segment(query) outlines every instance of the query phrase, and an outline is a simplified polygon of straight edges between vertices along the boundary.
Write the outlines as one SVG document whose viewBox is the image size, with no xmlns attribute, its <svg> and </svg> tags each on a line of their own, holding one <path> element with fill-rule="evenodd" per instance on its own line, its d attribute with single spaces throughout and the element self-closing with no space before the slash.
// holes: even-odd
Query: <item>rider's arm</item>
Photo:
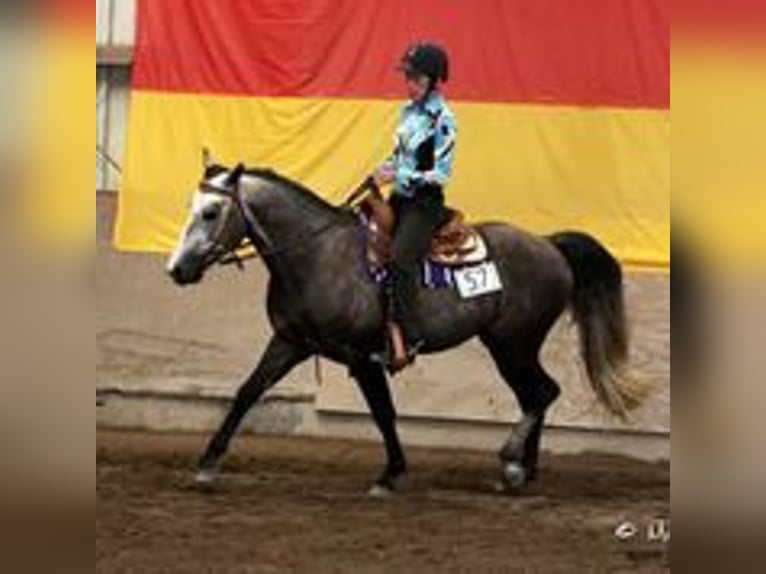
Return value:
<svg viewBox="0 0 766 574">
<path fill-rule="evenodd" d="M 399 134 L 398 129 L 394 136 L 394 148 L 387 158 L 375 169 L 374 176 L 379 186 L 390 183 L 395 180 L 397 171 L 401 168 L 401 154 Z M 403 122 L 406 116 L 406 106 L 401 109 L 400 124 Z"/>
</svg>

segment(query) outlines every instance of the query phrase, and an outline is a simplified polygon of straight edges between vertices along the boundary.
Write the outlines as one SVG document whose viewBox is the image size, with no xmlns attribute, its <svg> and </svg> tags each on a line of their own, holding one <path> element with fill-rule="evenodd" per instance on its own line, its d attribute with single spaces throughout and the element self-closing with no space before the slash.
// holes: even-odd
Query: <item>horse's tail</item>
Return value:
<svg viewBox="0 0 766 574">
<path fill-rule="evenodd" d="M 575 287 L 571 304 L 574 316 L 579 328 L 582 354 L 590 382 L 600 402 L 612 412 L 625 419 L 628 412 L 641 404 L 649 390 L 627 375 L 625 368 L 627 364 L 629 339 L 624 304 L 622 271 L 619 263 L 600 243 L 587 234 L 576 232 L 565 232 L 553 235 L 549 238 L 567 260 L 574 277 Z"/>
</svg>

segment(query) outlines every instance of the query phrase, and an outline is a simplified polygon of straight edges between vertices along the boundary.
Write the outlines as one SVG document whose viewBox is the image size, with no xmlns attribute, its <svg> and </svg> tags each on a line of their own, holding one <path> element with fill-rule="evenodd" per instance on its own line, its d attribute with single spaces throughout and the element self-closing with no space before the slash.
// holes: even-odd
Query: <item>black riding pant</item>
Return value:
<svg viewBox="0 0 766 574">
<path fill-rule="evenodd" d="M 407 342 L 411 343 L 423 337 L 415 311 L 416 298 L 421 274 L 421 265 L 428 253 L 434 233 L 445 221 L 447 214 L 444 204 L 443 193 L 440 187 L 425 187 L 417 190 L 414 197 L 410 198 L 395 194 L 390 198 L 390 203 L 396 214 L 396 223 L 394 235 L 391 266 L 392 290 L 391 302 L 393 318 L 403 331 Z"/>
</svg>

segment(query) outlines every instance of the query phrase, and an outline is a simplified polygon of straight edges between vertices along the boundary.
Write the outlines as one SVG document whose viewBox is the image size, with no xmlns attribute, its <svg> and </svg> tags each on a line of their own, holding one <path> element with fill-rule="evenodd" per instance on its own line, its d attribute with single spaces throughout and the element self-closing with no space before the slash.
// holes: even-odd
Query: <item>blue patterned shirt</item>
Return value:
<svg viewBox="0 0 766 574">
<path fill-rule="evenodd" d="M 394 152 L 384 163 L 395 171 L 394 192 L 411 198 L 418 187 L 433 185 L 444 187 L 451 177 L 456 142 L 457 126 L 456 120 L 442 95 L 433 90 L 423 102 L 411 102 L 403 106 L 400 120 L 395 136 L 396 144 Z"/>
</svg>

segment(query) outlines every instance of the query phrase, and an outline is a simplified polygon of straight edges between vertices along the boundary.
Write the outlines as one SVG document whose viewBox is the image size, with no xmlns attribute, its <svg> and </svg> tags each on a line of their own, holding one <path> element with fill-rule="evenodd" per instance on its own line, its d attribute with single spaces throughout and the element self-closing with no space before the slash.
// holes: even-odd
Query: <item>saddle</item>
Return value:
<svg viewBox="0 0 766 574">
<path fill-rule="evenodd" d="M 486 243 L 476 229 L 465 222 L 464 214 L 457 210 L 448 208 L 444 223 L 436 230 L 427 259 L 434 264 L 449 267 L 458 267 L 485 261 L 488 255 Z M 377 265 L 384 265 L 390 262 L 395 215 L 393 210 L 379 193 L 370 193 L 360 204 L 368 240 L 368 260 Z"/>
</svg>

